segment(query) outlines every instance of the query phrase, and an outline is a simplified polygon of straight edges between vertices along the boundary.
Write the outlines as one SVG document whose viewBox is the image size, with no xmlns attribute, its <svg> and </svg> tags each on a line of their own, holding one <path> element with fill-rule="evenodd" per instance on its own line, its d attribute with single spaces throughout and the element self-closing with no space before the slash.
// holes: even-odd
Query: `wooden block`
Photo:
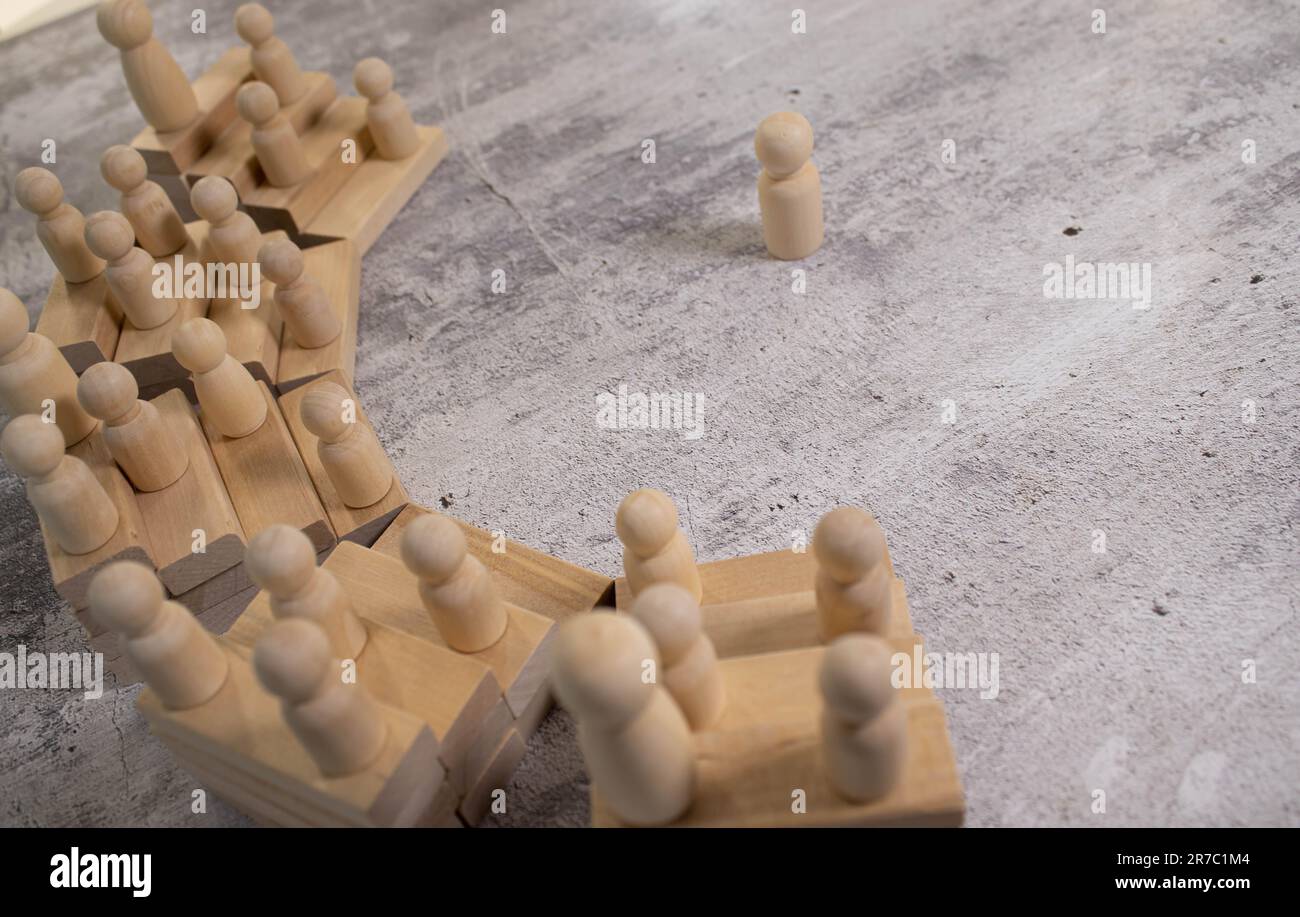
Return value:
<svg viewBox="0 0 1300 917">
<path fill-rule="evenodd" d="M 515 728 L 525 742 L 530 741 L 554 706 L 554 698 L 548 682 L 535 694 L 532 700 L 515 721 Z"/>
<path fill-rule="evenodd" d="M 279 407 L 339 541 L 350 541 L 365 546 L 372 545 L 407 504 L 407 494 L 397 477 L 385 498 L 368 507 L 352 508 L 343 503 L 319 458 L 316 438 L 302 425 L 299 410 L 302 399 L 314 385 L 310 384 L 290 391 L 279 399 Z M 351 392 L 351 388 L 339 373 L 328 373 L 317 382 L 335 382 Z M 357 422 L 369 426 L 359 401 L 352 392 L 357 408 Z"/>
<path fill-rule="evenodd" d="M 514 726 L 515 719 L 504 699 L 500 698 L 480 723 L 476 740 L 467 753 L 461 767 L 457 770 L 449 773 L 449 781 L 459 799 L 465 796 L 473 786 L 491 766 L 503 740 L 508 734 L 515 731 Z"/>
<path fill-rule="evenodd" d="M 348 240 L 340 240 L 303 251 L 304 273 L 318 282 L 342 321 L 342 331 L 336 339 L 318 348 L 305 348 L 296 343 L 287 329 L 282 333 L 277 388 L 283 394 L 331 371 L 337 371 L 345 388 L 351 389 L 354 376 L 360 292 L 360 255 L 355 245 Z"/>
<path fill-rule="evenodd" d="M 171 391 L 154 400 L 164 422 L 181 433 L 191 458 L 189 468 L 178 481 L 159 491 L 136 495 L 155 553 L 159 578 L 173 595 L 182 594 L 213 577 L 241 564 L 246 538 L 210 450 L 189 403 L 180 391 Z M 206 551 L 194 553 L 195 531 L 200 529 L 205 533 Z"/>
<path fill-rule="evenodd" d="M 227 438 L 200 413 L 200 420 L 218 468 L 245 534 L 249 540 L 271 525 L 282 523 L 299 529 L 306 534 L 318 555 L 336 543 L 334 532 L 297 448 L 274 399 L 265 383 L 258 382 L 268 408 L 266 422 L 254 433 L 238 438 Z"/>
<path fill-rule="evenodd" d="M 235 105 L 235 94 L 240 84 L 253 75 L 248 46 L 227 49 L 214 65 L 192 82 L 200 114 L 190 125 L 177 131 L 159 132 L 147 125 L 130 143 L 142 154 L 151 173 L 177 175 L 182 173 L 200 157 L 233 121 L 238 120 Z"/>
<path fill-rule="evenodd" d="M 222 634 L 248 604 L 256 593 L 258 589 L 250 582 L 242 562 L 221 573 L 216 575 L 185 592 L 173 596 L 174 600 L 183 605 L 201 619 L 212 609 L 234 608 L 222 627 L 210 628 L 213 633 Z"/>
<path fill-rule="evenodd" d="M 210 175 L 220 176 L 230 180 L 241 198 L 255 189 L 262 178 L 251 142 L 251 125 L 236 115 L 235 119 L 200 158 L 185 170 L 186 179 L 191 187 L 201 178 Z M 304 72 L 307 90 L 297 101 L 281 110 L 300 136 L 312 126 L 337 98 L 336 84 L 328 74 L 320 72 Z"/>
<path fill-rule="evenodd" d="M 122 312 L 109 291 L 104 273 L 84 283 L 69 284 L 57 273 L 34 330 L 53 341 L 78 375 L 95 363 L 114 359 L 123 320 Z"/>
<path fill-rule="evenodd" d="M 300 135 L 304 155 L 310 169 L 308 177 L 294 186 L 281 188 L 270 185 L 260 175 L 258 185 L 241 196 L 244 207 L 264 231 L 278 229 L 286 231 L 295 239 L 307 230 L 309 224 L 353 175 L 374 146 L 366 126 L 366 100 L 355 97 L 343 97 L 335 100 L 316 122 Z M 344 161 L 344 143 L 350 141 L 355 151 L 355 161 Z"/>
<path fill-rule="evenodd" d="M 613 582 L 611 578 L 567 562 L 510 539 L 504 539 L 505 550 L 499 553 L 492 550 L 494 544 L 502 543 L 491 533 L 449 516 L 460 526 L 465 535 L 469 552 L 488 568 L 503 599 L 559 622 L 575 614 L 584 613 L 598 606 L 614 604 Z M 431 511 L 416 504 L 409 504 L 374 544 L 374 550 L 399 559 L 401 535 L 412 520 Z"/>
<path fill-rule="evenodd" d="M 54 586 L 59 595 L 77 612 L 87 608 L 87 593 L 90 581 L 103 566 L 121 560 L 131 560 L 156 568 L 154 550 L 136 497 L 129 483 L 116 465 L 103 441 L 100 429 L 67 450 L 88 465 L 118 508 L 120 518 L 118 529 L 110 540 L 96 551 L 82 555 L 69 555 L 60 548 L 42 524 L 42 532 Z M 95 627 L 92 632 L 101 633 L 104 629 Z"/>
<path fill-rule="evenodd" d="M 416 131 L 421 143 L 416 152 L 403 160 L 386 160 L 372 154 L 357 164 L 351 176 L 315 218 L 308 223 L 305 231 L 310 237 L 351 239 L 363 256 L 448 152 L 447 138 L 439 127 L 417 126 Z"/>
<path fill-rule="evenodd" d="M 479 777 L 466 794 L 459 807 L 460 815 L 469 826 L 476 826 L 488 813 L 493 801 L 493 794 L 498 790 L 504 791 L 527 750 L 525 742 L 516 731 L 512 730 L 501 740 L 490 765 Z"/>
<path fill-rule="evenodd" d="M 200 219 L 190 203 L 190 189 L 183 176 L 159 173 L 151 173 L 149 177 L 162 188 L 183 222 L 189 223 Z"/>
</svg>

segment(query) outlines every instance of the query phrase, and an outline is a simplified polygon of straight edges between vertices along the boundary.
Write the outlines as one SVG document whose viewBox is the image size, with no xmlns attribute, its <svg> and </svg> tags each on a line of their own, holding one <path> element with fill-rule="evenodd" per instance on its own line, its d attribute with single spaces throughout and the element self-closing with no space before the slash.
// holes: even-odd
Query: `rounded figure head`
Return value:
<svg viewBox="0 0 1300 917">
<path fill-rule="evenodd" d="M 300 419 L 307 430 L 324 442 L 335 444 L 349 434 L 355 425 L 349 405 L 352 397 L 340 386 L 330 381 L 313 387 L 304 397 L 300 405 Z"/>
<path fill-rule="evenodd" d="M 100 166 L 102 176 L 108 184 L 120 192 L 127 192 L 137 188 L 147 180 L 147 166 L 143 157 L 137 150 L 125 145 L 114 145 L 106 150 L 101 159 Z"/>
<path fill-rule="evenodd" d="M 303 256 L 300 248 L 290 240 L 282 238 L 270 241 L 262 245 L 258 253 L 258 261 L 265 276 L 278 286 L 292 284 L 302 275 L 304 268 Z"/>
<path fill-rule="evenodd" d="M 244 84 L 238 91 L 236 98 L 236 104 L 240 117 L 255 126 L 261 126 L 270 121 L 279 112 L 279 101 L 274 89 L 264 82 L 251 81 Z"/>
<path fill-rule="evenodd" d="M 814 530 L 812 546 L 819 567 L 837 582 L 847 585 L 858 581 L 886 557 L 886 546 L 883 532 L 869 513 L 857 507 L 840 507 L 824 515 Z"/>
<path fill-rule="evenodd" d="M 401 557 L 408 569 L 421 580 L 437 585 L 444 583 L 452 577 L 463 563 L 467 554 L 467 545 L 461 529 L 451 520 L 441 515 L 430 513 L 417 517 L 403 533 L 401 541 Z"/>
<path fill-rule="evenodd" d="M 223 177 L 212 175 L 201 178 L 191 189 L 191 205 L 198 216 L 210 223 L 221 223 L 234 214 L 238 206 L 238 196 L 232 184 Z"/>
<path fill-rule="evenodd" d="M 11 420 L 0 435 L 0 454 L 11 469 L 22 478 L 44 477 L 54 471 L 64 459 L 65 441 L 62 433 L 57 425 L 45 422 L 37 414 L 23 414 Z"/>
<path fill-rule="evenodd" d="M 136 404 L 139 394 L 138 385 L 132 373 L 121 364 L 105 361 L 93 365 L 86 369 L 78 381 L 76 390 L 78 400 L 87 413 L 100 420 L 111 421 L 128 413 Z"/>
<path fill-rule="evenodd" d="M 39 167 L 28 167 L 19 172 L 15 181 L 15 195 L 21 207 L 32 213 L 39 215 L 47 214 L 56 209 L 63 202 L 64 190 L 58 178 L 49 170 Z"/>
<path fill-rule="evenodd" d="M 641 556 L 653 555 L 664 548 L 677 532 L 678 518 L 676 509 L 670 498 L 658 489 L 642 488 L 631 493 L 621 502 L 616 513 L 615 526 L 618 537 L 626 548 Z"/>
<path fill-rule="evenodd" d="M 227 342 L 221 327 L 207 318 L 197 317 L 186 322 L 173 333 L 171 345 L 173 353 L 179 363 L 190 372 L 197 373 L 211 372 L 221 365 L 227 354 Z"/>
<path fill-rule="evenodd" d="M 130 253 L 134 246 L 135 239 L 134 232 L 129 222 L 122 214 L 112 211 L 100 211 L 88 217 L 85 224 L 85 242 L 92 252 L 100 258 L 110 261 L 118 261 Z"/>
<path fill-rule="evenodd" d="M 163 586 L 151 569 L 137 562 L 119 561 L 103 568 L 92 580 L 88 590 L 88 607 L 94 620 L 112 632 L 134 636 L 144 633 L 155 620 L 165 599 Z"/>
<path fill-rule="evenodd" d="M 237 8 L 234 17 L 235 30 L 243 40 L 251 45 L 258 45 L 272 37 L 274 29 L 274 20 L 272 14 L 262 5 L 255 3 L 246 3 Z"/>
<path fill-rule="evenodd" d="M 685 656 L 702 634 L 702 619 L 699 605 L 688 591 L 673 583 L 657 583 L 641 591 L 635 598 L 630 610 L 633 617 L 643 625 L 652 637 L 666 665 L 672 665 Z"/>
<path fill-rule="evenodd" d="M 0 357 L 8 354 L 23 344 L 27 337 L 29 320 L 26 309 L 20 299 L 8 289 L 0 288 Z"/>
<path fill-rule="evenodd" d="M 836 639 L 825 652 L 819 674 L 820 687 L 827 706 L 838 718 L 851 722 L 867 722 L 879 715 L 895 698 L 896 691 L 891 682 L 891 648 L 881 638 L 855 632 Z"/>
<path fill-rule="evenodd" d="M 257 641 L 253 652 L 253 663 L 258 679 L 269 692 L 290 703 L 302 703 L 315 696 L 320 685 L 328 677 L 331 666 L 331 652 L 328 638 L 320 626 L 313 622 L 302 618 L 293 618 L 278 621 L 268 627 Z"/>
<path fill-rule="evenodd" d="M 359 94 L 372 101 L 382 98 L 392 90 L 394 81 L 392 70 L 386 62 L 376 57 L 369 57 L 358 62 L 354 68 L 354 84 Z"/>
<path fill-rule="evenodd" d="M 583 723 L 605 729 L 615 729 L 631 721 L 652 699 L 655 683 L 644 679 L 650 661 L 657 673 L 659 658 L 653 640 L 644 627 L 631 617 L 603 608 L 591 613 L 570 618 L 558 629 L 552 662 L 551 684 L 560 703 Z"/>
<path fill-rule="evenodd" d="M 808 161 L 813 151 L 813 132 L 810 124 L 805 117 L 795 112 L 779 112 L 764 119 L 756 131 L 754 143 L 756 155 L 766 171 L 773 177 L 780 178 L 794 174 Z"/>
<path fill-rule="evenodd" d="M 307 587 L 317 570 L 315 550 L 310 540 L 302 531 L 287 524 L 275 524 L 262 531 L 248 543 L 244 558 L 245 569 L 253 583 L 276 598 L 287 599 L 297 594 Z"/>
<path fill-rule="evenodd" d="M 97 12 L 97 24 L 102 36 L 110 43 L 121 50 L 128 50 L 146 43 L 152 36 L 152 17 L 146 6 L 139 0 L 105 0 L 99 4 Z"/>
</svg>

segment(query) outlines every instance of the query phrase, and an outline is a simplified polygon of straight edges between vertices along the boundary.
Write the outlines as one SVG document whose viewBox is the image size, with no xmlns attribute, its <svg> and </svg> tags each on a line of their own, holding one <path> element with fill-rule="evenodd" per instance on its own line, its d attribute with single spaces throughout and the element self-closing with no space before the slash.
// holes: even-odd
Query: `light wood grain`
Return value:
<svg viewBox="0 0 1300 917">
<path fill-rule="evenodd" d="M 55 343 L 78 375 L 92 364 L 114 358 L 123 320 L 122 313 L 109 291 L 106 278 L 103 274 L 82 283 L 68 283 L 57 271 L 34 330 Z"/>
<path fill-rule="evenodd" d="M 513 728 L 501 740 L 489 765 L 469 789 L 459 807 L 459 814 L 469 826 L 476 826 L 487 815 L 493 801 L 493 793 L 498 790 L 504 791 L 527 750 L 526 742 Z"/>
</svg>

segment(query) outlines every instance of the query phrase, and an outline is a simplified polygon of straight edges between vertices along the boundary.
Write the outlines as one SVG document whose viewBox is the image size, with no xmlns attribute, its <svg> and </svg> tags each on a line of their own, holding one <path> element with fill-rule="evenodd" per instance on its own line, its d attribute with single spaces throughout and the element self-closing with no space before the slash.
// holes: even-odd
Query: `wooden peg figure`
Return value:
<svg viewBox="0 0 1300 917">
<path fill-rule="evenodd" d="M 118 509 L 90 468 L 79 458 L 66 454 L 63 436 L 55 424 L 46 423 L 37 415 L 25 414 L 11 420 L 0 435 L 0 453 L 13 472 L 25 480 L 27 497 L 50 536 L 64 552 L 70 555 L 84 555 L 99 549 L 115 535 L 119 521 Z"/>
<path fill-rule="evenodd" d="M 823 243 L 823 222 L 820 174 L 810 159 L 813 149 L 813 130 L 807 119 L 795 112 L 779 112 L 764 119 L 757 129 L 754 144 L 757 157 L 764 167 L 757 184 L 765 243 L 771 255 L 781 260 L 796 260 L 808 257 Z"/>
<path fill-rule="evenodd" d="M 104 422 L 103 439 L 110 453 L 136 489 L 145 493 L 159 491 L 178 481 L 189 467 L 189 455 L 179 432 L 166 424 L 156 406 L 150 402 L 139 400 L 137 383 L 130 371 L 119 363 L 101 362 L 91 366 L 83 373 L 76 387 L 77 397 L 88 413 Z"/>
<path fill-rule="evenodd" d="M 85 240 L 85 220 L 79 209 L 64 201 L 64 190 L 59 180 L 52 172 L 40 167 L 29 167 L 20 172 L 15 181 L 15 196 L 20 206 L 38 217 L 37 235 L 60 274 L 67 283 L 83 283 L 96 277 L 104 271 L 106 265 L 104 260 L 90 251 Z"/>
<path fill-rule="evenodd" d="M 102 211 L 90 216 L 86 221 L 85 240 L 91 251 L 107 260 L 106 278 L 110 290 L 132 326 L 143 331 L 163 325 L 174 316 L 178 308 L 177 299 L 170 297 L 154 297 L 153 260 L 142 248 L 134 245 L 134 231 L 125 217 L 116 212 Z"/>
<path fill-rule="evenodd" d="M 244 437 L 258 430 L 266 420 L 268 408 L 260 389 L 248 370 L 228 353 L 225 335 L 217 324 L 202 317 L 188 320 L 172 336 L 172 352 L 181 366 L 192 373 L 197 397 L 204 414 L 223 435 L 232 438 Z"/>
<path fill-rule="evenodd" d="M 98 422 L 83 410 L 76 397 L 77 377 L 65 358 L 52 341 L 42 335 L 28 331 L 28 314 L 22 302 L 9 290 L 0 287 L 0 408 L 12 418 L 23 414 L 50 415 L 62 434 L 66 445 L 72 445 L 82 440 L 96 428 Z"/>
<path fill-rule="evenodd" d="M 275 92 L 282 108 L 298 100 L 307 91 L 307 84 L 292 52 L 282 39 L 274 34 L 274 20 L 272 15 L 262 4 L 246 3 L 237 8 L 234 18 L 235 28 L 240 37 L 251 46 L 250 59 L 256 79 L 270 86 Z"/>
<path fill-rule="evenodd" d="M 353 609 L 352 603 L 331 572 L 317 566 L 315 550 L 309 538 L 300 530 L 284 524 L 275 524 L 262 531 L 249 542 L 245 552 L 244 565 L 251 581 L 269 594 L 272 613 L 278 619 L 302 618 L 315 622 L 326 634 L 334 657 L 345 660 L 356 660 L 367 642 L 367 631 Z"/>
<path fill-rule="evenodd" d="M 191 205 L 198 216 L 209 223 L 207 241 L 213 259 L 224 264 L 256 263 L 258 252 L 262 243 L 262 234 L 251 217 L 245 212 L 238 210 L 238 194 L 228 180 L 219 176 L 206 176 L 195 183 L 190 194 Z"/>
<path fill-rule="evenodd" d="M 413 155 L 419 147 L 419 140 L 412 117 L 404 100 L 393 89 L 393 73 L 388 64 L 379 58 L 371 57 L 359 61 L 354 69 L 354 83 L 358 93 L 368 100 L 366 111 L 368 128 L 380 157 L 386 160 L 398 160 Z"/>
<path fill-rule="evenodd" d="M 870 514 L 856 507 L 840 507 L 825 515 L 814 530 L 812 548 L 818 567 L 815 579 L 815 593 L 822 641 L 828 642 L 846 633 L 856 631 L 885 636 L 891 623 L 893 574 L 883 533 Z"/>
<path fill-rule="evenodd" d="M 147 166 L 141 154 L 130 146 L 116 145 L 107 149 L 101 158 L 101 173 L 107 183 L 121 193 L 120 209 L 133 228 L 137 245 L 154 257 L 171 255 L 185 247 L 191 240 L 182 219 L 164 190 L 155 182 L 148 180 Z"/>
<path fill-rule="evenodd" d="M 336 383 L 324 382 L 311 388 L 300 402 L 300 419 L 309 432 L 318 437 L 317 452 L 320 460 L 343 503 L 353 509 L 372 505 L 386 496 L 396 476 L 393 466 L 371 430 L 357 421 L 356 406 L 350 394 Z"/>
<path fill-rule="evenodd" d="M 426 609 L 447 644 L 459 652 L 474 653 L 493 645 L 503 636 L 508 625 L 506 609 L 487 570 L 479 560 L 469 554 L 463 533 L 453 521 L 437 514 L 426 514 L 414 519 L 402 534 L 401 555 L 406 566 L 419 580 L 419 593 Z"/>
<path fill-rule="evenodd" d="M 681 709 L 693 731 L 705 729 L 715 724 L 725 708 L 726 692 L 713 642 L 703 631 L 700 605 L 686 590 L 674 583 L 657 583 L 646 588 L 637 595 L 630 609 L 632 616 L 643 625 L 653 638 L 663 661 L 659 679 Z"/>
<path fill-rule="evenodd" d="M 375 702 L 361 684 L 343 682 L 340 661 L 331 658 L 330 643 L 323 630 L 315 623 L 300 617 L 277 621 L 265 630 L 254 647 L 253 662 L 258 681 L 271 693 L 279 697 L 286 722 L 326 777 L 346 776 L 363 770 L 377 760 L 387 741 L 387 727 Z"/>
<path fill-rule="evenodd" d="M 97 24 L 102 36 L 119 50 L 121 63 L 128 87 L 144 119 L 158 132 L 176 131 L 189 125 L 198 116 L 198 104 L 193 88 L 174 58 L 153 34 L 153 24 L 150 12 L 140 0 L 104 0 L 97 9 Z"/>
<path fill-rule="evenodd" d="M 657 490 L 645 488 L 633 492 L 624 499 L 617 510 L 615 523 L 617 534 L 624 547 L 624 568 L 630 590 L 634 596 L 654 582 L 673 582 L 685 588 L 697 603 L 702 597 L 702 587 L 692 548 L 678 525 L 677 510 L 667 495 Z"/>
<path fill-rule="evenodd" d="M 275 284 L 274 301 L 293 341 L 301 347 L 311 349 L 320 347 L 333 341 L 343 332 L 343 322 L 322 287 L 304 271 L 304 262 L 301 250 L 291 240 L 281 238 L 270 241 L 261 247 L 257 257 L 264 275 Z"/>
<path fill-rule="evenodd" d="M 695 753 L 690 728 L 680 709 L 654 676 L 660 662 L 652 638 L 636 620 L 624 614 L 593 613 L 571 617 L 558 628 L 552 663 L 551 684 L 558 701 L 577 719 L 578 740 L 591 781 L 615 815 L 629 826 L 655 826 L 670 823 L 688 810 L 695 790 Z"/>
<path fill-rule="evenodd" d="M 236 104 L 240 117 L 252 125 L 250 140 L 260 167 L 270 185 L 276 187 L 291 187 L 305 180 L 311 171 L 301 142 L 292 124 L 282 112 L 275 91 L 264 82 L 251 81 L 244 84 L 236 94 Z"/>
<path fill-rule="evenodd" d="M 141 673 L 145 682 L 167 709 L 182 710 L 197 707 L 212 699 L 225 684 L 229 671 L 229 660 L 225 652 L 188 609 L 175 602 L 166 600 L 163 586 L 149 568 L 135 562 L 124 561 L 111 564 L 96 574 L 89 587 L 88 598 L 90 615 L 103 626 L 121 636 L 123 652 Z"/>
<path fill-rule="evenodd" d="M 907 741 L 907 712 L 891 681 L 891 649 L 881 638 L 863 634 L 851 634 L 838 638 L 826 651 L 818 676 L 824 703 L 821 724 L 823 760 L 829 782 L 841 795 L 854 802 L 864 802 L 884 796 L 897 782 L 905 761 Z"/>
</svg>

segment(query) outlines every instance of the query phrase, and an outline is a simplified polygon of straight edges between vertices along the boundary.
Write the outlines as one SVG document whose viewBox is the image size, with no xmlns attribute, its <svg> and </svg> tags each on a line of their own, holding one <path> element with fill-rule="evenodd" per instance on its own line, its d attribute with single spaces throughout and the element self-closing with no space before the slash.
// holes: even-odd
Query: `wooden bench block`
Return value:
<svg viewBox="0 0 1300 917">
<path fill-rule="evenodd" d="M 319 458 L 316 438 L 301 422 L 300 407 L 302 400 L 315 384 L 334 382 L 347 390 L 355 402 L 357 422 L 371 430 L 359 400 L 341 375 L 337 373 L 329 373 L 314 383 L 297 388 L 279 398 L 281 412 L 336 534 L 340 542 L 349 541 L 366 546 L 374 543 L 407 504 L 407 493 L 396 475 L 390 489 L 383 499 L 368 507 L 352 508 L 343 503 Z"/>
<path fill-rule="evenodd" d="M 317 216 L 307 224 L 305 234 L 314 238 L 345 238 L 353 241 L 363 256 L 448 152 L 448 141 L 440 127 L 416 126 L 420 143 L 415 153 L 403 160 L 385 160 L 373 154 L 356 164 L 353 173 Z"/>
<path fill-rule="evenodd" d="M 476 826 L 489 813 L 493 800 L 493 794 L 498 790 L 504 791 L 527 750 L 526 743 L 513 728 L 501 741 L 496 749 L 489 767 L 480 775 L 466 794 L 459 807 L 459 814 L 469 826 Z"/>
<path fill-rule="evenodd" d="M 53 341 L 78 376 L 93 363 L 113 360 L 123 321 L 121 311 L 108 289 L 104 273 L 88 281 L 70 284 L 57 271 L 34 330 Z"/>
<path fill-rule="evenodd" d="M 596 607 L 613 604 L 613 579 L 567 562 L 510 539 L 498 540 L 490 532 L 449 516 L 460 526 L 466 538 L 469 552 L 488 568 L 503 599 L 559 622 L 575 614 L 588 612 Z M 374 544 L 374 550 L 399 559 L 401 535 L 413 519 L 433 511 L 411 503 L 398 516 Z M 493 544 L 503 544 L 505 549 L 500 552 L 493 551 Z"/>
<path fill-rule="evenodd" d="M 200 413 L 200 420 L 209 445 L 245 535 L 251 539 L 271 525 L 286 524 L 305 532 L 317 555 L 329 549 L 337 542 L 334 532 L 297 448 L 275 401 L 265 383 L 258 383 L 268 408 L 266 421 L 254 433 L 238 438 L 226 437 Z"/>
<path fill-rule="evenodd" d="M 540 727 L 541 724 L 554 707 L 554 697 L 548 681 L 541 690 L 536 693 L 528 705 L 515 721 L 515 727 L 526 744 Z"/>
<path fill-rule="evenodd" d="M 337 371 L 345 388 L 351 389 L 354 377 L 360 294 L 360 257 L 356 246 L 348 240 L 340 240 L 303 251 L 304 272 L 320 285 L 342 322 L 342 332 L 332 341 L 318 348 L 304 348 L 294 341 L 287 327 L 283 330 L 280 345 L 280 362 L 277 378 L 277 388 L 282 395 L 330 371 Z"/>
</svg>

